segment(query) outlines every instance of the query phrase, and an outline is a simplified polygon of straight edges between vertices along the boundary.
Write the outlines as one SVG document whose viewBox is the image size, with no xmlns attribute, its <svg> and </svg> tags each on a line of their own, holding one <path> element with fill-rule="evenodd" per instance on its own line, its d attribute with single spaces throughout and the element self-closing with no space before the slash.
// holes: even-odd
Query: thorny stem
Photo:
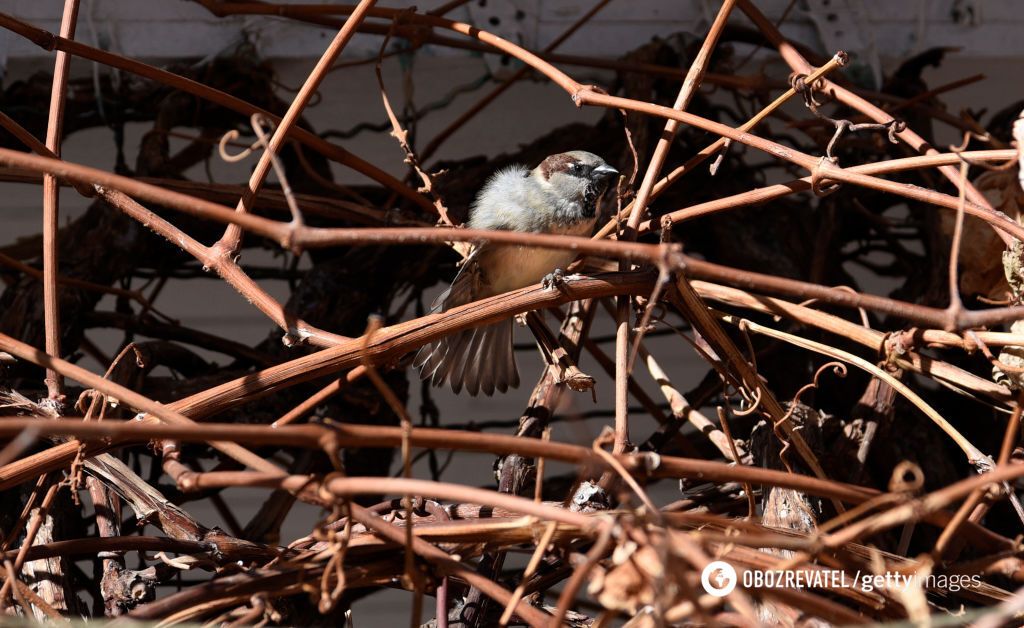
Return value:
<svg viewBox="0 0 1024 628">
<path fill-rule="evenodd" d="M 446 206 L 433 188 L 433 182 L 431 176 L 421 168 L 421 164 L 427 157 L 417 157 L 408 141 L 408 131 L 403 129 L 392 107 L 385 88 L 382 69 L 384 53 L 399 19 L 396 17 L 392 24 L 392 28 L 382 43 L 375 68 L 378 83 L 387 117 L 392 127 L 392 136 L 396 138 L 405 155 L 405 161 L 418 175 L 423 185 L 423 191 L 430 193 L 434 198 L 433 203 L 442 224 L 449 226 L 453 225 Z"/>
<path fill-rule="evenodd" d="M 854 293 L 837 288 L 749 271 L 730 268 L 683 255 L 684 272 L 688 277 L 727 283 L 735 286 L 759 291 L 815 300 L 837 306 L 853 309 L 861 308 L 935 328 L 952 331 L 996 324 L 1017 319 L 1024 313 L 1024 307 L 1014 306 L 972 311 L 951 312 L 947 309 L 934 308 L 868 294 Z M 966 346 L 962 339 L 955 344 Z"/>
<path fill-rule="evenodd" d="M 792 194 L 812 190 L 812 176 L 799 179 L 717 199 L 671 212 L 665 215 L 673 224 L 713 213 L 761 203 Z M 911 169 L 960 163 L 961 159 L 955 154 L 938 154 L 897 159 L 871 164 L 863 164 L 842 169 L 842 176 L 849 180 L 851 175 L 893 173 Z M 956 198 L 930 190 L 904 186 L 873 177 L 859 180 L 868 188 L 889 192 L 955 211 L 960 205 Z M 966 212 L 991 224 L 998 229 L 1018 239 L 1024 238 L 1024 230 L 1018 228 L 1001 213 L 994 213 L 968 201 L 964 207 Z M 979 151 L 962 154 L 968 157 L 977 156 L 980 160 L 1003 161 L 1014 158 L 1013 151 Z M 654 221 L 646 221 L 639 226 L 642 233 L 660 228 Z"/>
</svg>

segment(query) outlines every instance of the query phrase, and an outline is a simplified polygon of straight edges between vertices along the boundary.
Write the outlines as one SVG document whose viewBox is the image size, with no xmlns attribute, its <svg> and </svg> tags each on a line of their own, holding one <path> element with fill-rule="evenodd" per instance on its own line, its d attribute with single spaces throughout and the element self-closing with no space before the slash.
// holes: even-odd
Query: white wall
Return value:
<svg viewBox="0 0 1024 628">
<path fill-rule="evenodd" d="M 901 57 L 932 45 L 956 45 L 968 56 L 1015 56 L 1024 52 L 1024 38 L 1019 36 L 1024 23 L 1024 8 L 1018 0 L 799 0 L 782 29 L 799 41 L 823 40 L 829 50 L 841 44 L 865 53 L 874 46 L 884 58 Z M 133 57 L 191 57 L 212 54 L 243 33 L 258 39 L 267 57 L 300 58 L 319 55 L 330 34 L 320 29 L 269 16 L 215 17 L 198 4 L 185 0 L 83 0 L 78 38 Z M 587 26 L 563 45 L 562 53 L 617 56 L 656 36 L 682 31 L 697 32 L 712 19 L 719 5 L 717 0 L 613 0 Z M 542 49 L 585 12 L 596 0 L 474 0 L 450 13 L 449 18 L 466 20 L 531 48 Z M 54 32 L 58 31 L 63 2 L 59 0 L 4 0 L 0 9 Z M 0 33 L 0 60 L 49 55 L 20 38 Z M 346 55 L 375 54 L 380 40 L 371 36 L 356 36 Z M 757 5 L 772 19 L 778 20 L 790 0 L 756 0 Z M 410 1 L 391 0 L 377 3 L 382 7 L 399 8 L 417 5 L 423 11 L 442 3 L 438 0 Z M 436 54 L 454 54 L 445 50 L 431 50 Z M 297 0 L 285 0 L 282 4 L 297 4 Z M 490 19 L 499 18 L 496 27 Z"/>
</svg>

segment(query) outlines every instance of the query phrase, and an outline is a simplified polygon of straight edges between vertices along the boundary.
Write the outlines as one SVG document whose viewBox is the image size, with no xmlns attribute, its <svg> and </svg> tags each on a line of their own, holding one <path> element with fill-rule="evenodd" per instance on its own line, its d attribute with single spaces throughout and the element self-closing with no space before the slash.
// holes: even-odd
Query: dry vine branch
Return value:
<svg viewBox="0 0 1024 628">
<path fill-rule="evenodd" d="M 359 597 L 388 587 L 408 589 L 414 626 L 428 596 L 436 597 L 434 625 L 732 625 L 912 621 L 966 612 L 1018 625 L 1023 578 L 1016 490 L 1021 477 L 1019 356 L 1024 346 L 1020 147 L 1019 103 L 986 122 L 945 112 L 939 99 L 977 76 L 929 89 L 920 72 L 939 52 L 906 61 L 880 93 L 860 88 L 844 72 L 846 54 L 820 57 L 785 38 L 752 0 L 724 0 L 700 36 L 655 41 L 619 60 L 554 53 L 610 3 L 598 0 L 543 50 L 535 51 L 455 16 L 476 14 L 455 0 L 428 11 L 376 7 L 373 0 L 349 5 L 198 1 L 212 16 L 263 16 L 330 30 L 322 55 L 293 94 L 279 100 L 269 66 L 258 62 L 259 44 L 189 66 L 159 67 L 74 40 L 78 1 L 66 0 L 59 35 L 0 12 L 0 27 L 56 55 L 53 76 L 5 89 L 0 100 L 0 181 L 42 185 L 40 237 L 0 246 L 0 415 L 0 526 L 4 531 L 1 605 L 7 614 L 56 620 L 76 614 L 226 625 L 366 623 Z M 634 159 L 643 176 L 594 238 L 457 228 L 483 179 L 499 168 L 570 149 L 589 149 L 610 161 Z M 406 373 L 410 353 L 441 336 L 524 315 L 540 341 L 544 369 L 518 421 L 455 415 L 424 386 L 418 426 Z M 402 119 L 384 91 L 384 59 L 418 55 L 426 45 L 508 56 L 522 65 L 417 150 L 418 113 Z M 384 116 L 422 190 L 416 190 L 332 140 L 347 134 L 315 131 L 301 119 L 328 74 L 357 66 L 342 54 L 356 32 L 384 37 L 375 60 Z M 605 114 L 595 125 L 569 125 L 497 158 L 425 163 L 452 136 L 530 74 Z M 583 255 L 576 278 L 552 289 L 536 286 L 427 314 L 424 291 L 453 270 L 447 245 L 458 242 L 568 249 Z M 157 309 L 209 271 L 274 323 L 270 339 L 253 347 L 206 328 L 181 326 Z M 739 574 L 775 569 L 856 576 L 892 572 L 968 577 L 967 589 L 920 582 L 905 590 L 827 584 L 811 588 L 743 586 L 722 598 L 703 595 L 702 572 L 715 560 L 729 561 Z M 134 172 L 118 154 L 116 171 L 73 163 L 60 156 L 64 136 L 106 123 L 120 133 L 128 121 L 149 125 Z M 186 174 L 249 125 L 258 138 L 241 156 L 262 150 L 246 182 L 189 181 Z M 941 154 L 929 143 L 931 120 L 974 132 L 972 143 Z M 84 217 L 60 227 L 56 199 L 66 184 L 93 203 Z M 765 60 L 781 58 L 796 76 L 737 75 L 747 50 Z M 281 267 L 245 265 L 237 258 L 242 246 L 297 254 Z M 496 456 L 495 479 L 447 467 L 477 455 Z M 900 284 L 887 296 L 859 286 L 851 266 Z M 266 491 L 255 517 L 242 520 L 236 488 Z M 340 186 L 332 181 L 328 161 L 370 177 L 367 186 Z M 563 67 L 615 71 L 607 85 L 585 85 Z M 220 512 L 228 533 L 187 511 L 198 500 Z M 90 81 L 67 77 L 71 57 L 97 64 Z M 292 533 L 296 501 L 323 509 Z M 602 303 L 612 308 L 613 337 L 598 336 Z M 288 283 L 288 301 L 270 296 L 265 278 Z M 843 377 L 821 377 L 837 360 L 859 367 Z M 678 353 L 707 373 L 702 380 L 679 368 Z M 662 396 L 653 398 L 636 362 L 644 363 Z M 196 348 L 219 351 L 233 363 L 212 364 Z M 96 329 L 124 333 L 116 345 L 97 340 Z M 102 362 L 97 373 L 77 364 L 82 352 Z M 393 449 L 401 449 L 401 477 L 390 477 Z M 530 557 L 525 569 L 505 564 L 516 551 Z M 602 402 L 581 412 L 574 391 Z M 83 589 L 96 603 L 87 611 L 76 598 Z M 81 402 L 67 411 L 59 402 L 65 392 Z M 970 180 L 967 164 L 991 171 Z M 169 137 L 189 144 L 171 155 Z M 783 105 L 799 92 L 805 107 Z M 272 166 L 281 188 L 265 182 Z M 562 325 L 549 329 L 544 309 Z"/>
</svg>

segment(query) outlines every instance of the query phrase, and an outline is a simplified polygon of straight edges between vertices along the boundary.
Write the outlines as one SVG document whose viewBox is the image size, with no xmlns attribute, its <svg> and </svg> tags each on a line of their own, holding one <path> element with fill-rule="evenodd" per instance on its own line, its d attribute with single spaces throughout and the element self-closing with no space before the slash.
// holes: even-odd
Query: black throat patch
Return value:
<svg viewBox="0 0 1024 628">
<path fill-rule="evenodd" d="M 582 200 L 582 209 L 583 217 L 588 219 L 593 218 L 596 214 L 596 203 L 607 187 L 603 184 L 592 182 L 587 185 Z"/>
</svg>

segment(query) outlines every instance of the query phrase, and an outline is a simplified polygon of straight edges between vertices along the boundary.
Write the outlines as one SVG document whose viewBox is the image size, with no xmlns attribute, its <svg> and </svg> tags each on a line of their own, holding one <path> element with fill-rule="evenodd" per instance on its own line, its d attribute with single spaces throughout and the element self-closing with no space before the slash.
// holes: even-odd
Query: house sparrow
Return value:
<svg viewBox="0 0 1024 628">
<path fill-rule="evenodd" d="M 471 206 L 469 228 L 583 236 L 591 235 L 596 221 L 596 203 L 618 171 L 593 154 L 582 150 L 548 156 L 533 170 L 517 165 L 499 171 L 488 180 Z M 475 396 L 481 391 L 490 396 L 496 389 L 502 392 L 518 386 L 519 380 L 513 349 L 513 320 L 451 334 L 421 348 L 413 361 L 423 379 L 430 379 L 433 386 L 442 386 L 447 379 L 456 394 L 463 389 Z M 562 269 L 576 258 L 573 251 L 510 245 L 484 244 L 469 256 L 450 287 L 435 301 L 432 312 L 440 312 L 481 299 L 531 285 Z"/>
</svg>

